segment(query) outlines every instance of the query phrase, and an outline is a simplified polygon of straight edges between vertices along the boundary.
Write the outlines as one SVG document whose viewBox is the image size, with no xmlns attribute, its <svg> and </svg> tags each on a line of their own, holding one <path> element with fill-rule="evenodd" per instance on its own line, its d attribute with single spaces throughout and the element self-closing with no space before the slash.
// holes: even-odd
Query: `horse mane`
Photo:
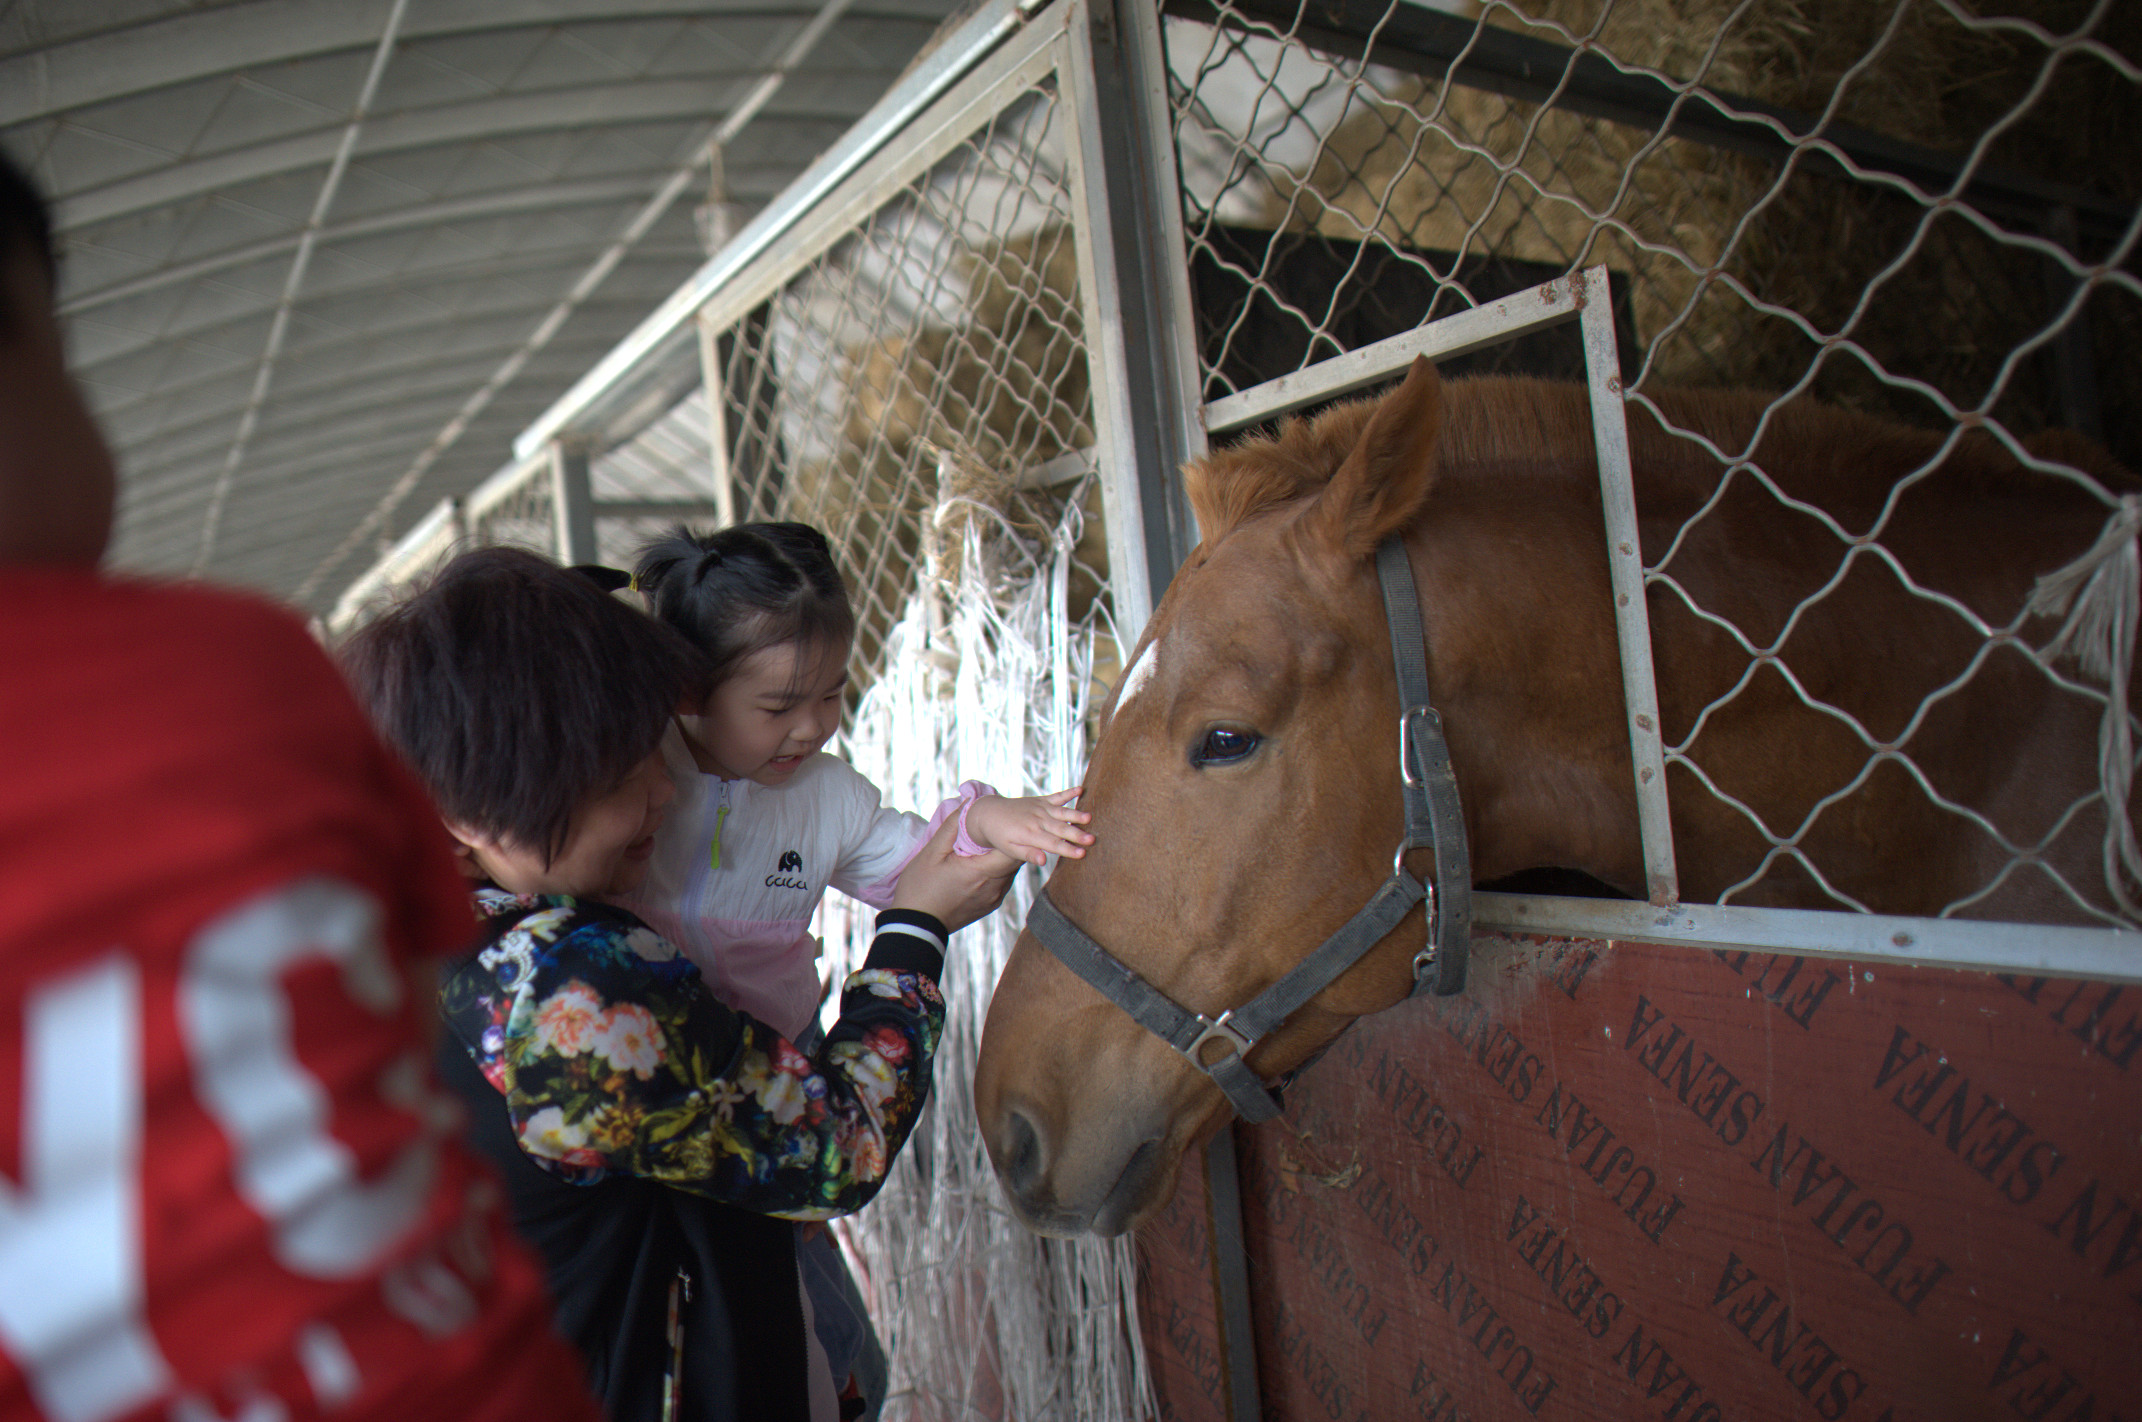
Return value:
<svg viewBox="0 0 2142 1422">
<path fill-rule="evenodd" d="M 1251 436 L 1184 467 L 1185 487 L 1205 542 L 1215 543 L 1247 518 L 1307 498 L 1328 483 L 1359 439 L 1381 396 L 1372 396 L 1336 405 L 1310 418 L 1286 418 L 1274 432 Z M 1525 378 L 1481 377 L 1452 381 L 1444 386 L 1437 459 L 1443 467 L 1552 461 L 1591 454 L 1591 424 L 1583 387 L 1568 383 Z"/>
<path fill-rule="evenodd" d="M 1798 397 L 1775 408 L 1754 459 L 1793 493 L 1851 523 L 1856 512 L 1876 513 L 1898 475 L 1934 456 L 1944 437 L 1933 432 Z M 1585 388 L 1575 383 L 1516 377 L 1474 377 L 1445 384 L 1437 460 L 1442 471 L 1524 466 L 1560 469 L 1596 490 L 1592 422 Z M 1310 418 L 1287 418 L 1274 432 L 1255 435 L 1184 466 L 1185 487 L 1205 543 L 1215 544 L 1246 519 L 1309 497 L 1328 483 L 1359 439 L 1381 396 L 1373 396 L 1332 407 Z M 1715 488 L 1722 465 L 1688 434 L 1699 434 L 1731 457 L 1744 453 L 1776 395 L 1759 390 L 1666 390 L 1652 397 L 1673 430 L 1640 405 L 1627 411 L 1632 461 L 1642 477 L 1648 509 L 1662 513 L 1685 497 L 1701 500 Z M 2037 479 L 1990 436 L 1974 430 L 1944 459 L 1944 478 L 1977 493 L 2022 492 Z M 2088 440 L 2056 429 L 2024 441 L 2032 454 L 2081 467 L 2117 493 L 2136 488 L 2137 480 Z M 1828 456 L 1790 461 L 1766 460 L 1767 452 L 1789 448 Z"/>
<path fill-rule="evenodd" d="M 1182 466 L 1183 485 L 1204 543 L 1216 544 L 1244 520 L 1265 510 L 1289 504 L 1318 490 L 1333 477 L 1340 461 L 1351 448 L 1376 401 L 1363 399 L 1335 407 L 1310 420 L 1288 418 L 1275 432 L 1252 435 Z"/>
</svg>

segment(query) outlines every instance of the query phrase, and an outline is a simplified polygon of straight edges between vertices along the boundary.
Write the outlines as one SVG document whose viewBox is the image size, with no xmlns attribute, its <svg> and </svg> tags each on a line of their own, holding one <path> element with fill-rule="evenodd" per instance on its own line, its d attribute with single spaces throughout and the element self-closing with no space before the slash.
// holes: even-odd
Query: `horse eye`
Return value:
<svg viewBox="0 0 2142 1422">
<path fill-rule="evenodd" d="M 1253 733 L 1225 728 L 1214 728 L 1208 732 L 1192 757 L 1193 765 L 1202 766 L 1240 761 L 1250 755 L 1260 743 L 1260 738 Z"/>
</svg>

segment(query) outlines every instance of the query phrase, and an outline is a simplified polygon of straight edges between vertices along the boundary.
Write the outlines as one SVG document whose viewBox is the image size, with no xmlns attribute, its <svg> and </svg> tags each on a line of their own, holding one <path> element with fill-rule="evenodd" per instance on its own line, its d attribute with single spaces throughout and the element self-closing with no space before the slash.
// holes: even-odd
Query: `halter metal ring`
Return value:
<svg viewBox="0 0 2142 1422">
<path fill-rule="evenodd" d="M 1418 850 L 1433 850 L 1436 846 L 1432 839 L 1425 840 L 1412 837 L 1407 837 L 1401 841 L 1394 852 L 1393 871 L 1395 875 L 1407 875 L 1406 856 Z M 1422 878 L 1422 887 L 1429 897 L 1428 911 L 1432 917 L 1434 910 L 1433 898 L 1434 884 Z"/>
<path fill-rule="evenodd" d="M 1215 1021 L 1200 1014 L 1197 1019 L 1204 1029 L 1183 1051 L 1183 1055 L 1202 1071 L 1215 1063 L 1209 1063 L 1202 1057 L 1202 1048 L 1206 1043 L 1217 1039 L 1226 1043 L 1237 1058 L 1245 1059 L 1255 1045 L 1255 1040 L 1243 1033 L 1232 1021 L 1233 1013 L 1230 1009 Z"/>
</svg>

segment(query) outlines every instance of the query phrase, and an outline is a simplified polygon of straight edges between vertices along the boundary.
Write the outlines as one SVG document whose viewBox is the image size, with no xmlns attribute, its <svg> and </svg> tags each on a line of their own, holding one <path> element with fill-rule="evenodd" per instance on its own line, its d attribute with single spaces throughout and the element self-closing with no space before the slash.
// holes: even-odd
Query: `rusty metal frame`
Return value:
<svg viewBox="0 0 2142 1422">
<path fill-rule="evenodd" d="M 1640 902 L 1481 893 L 1475 895 L 1475 921 L 1479 926 L 1530 934 L 1647 942 L 1731 951 L 1753 949 L 1871 964 L 1878 963 L 2084 979 L 2101 982 L 2142 985 L 2142 933 L 2084 927 L 1890 916 L 1839 911 L 1686 904 L 1658 907 Z"/>
<path fill-rule="evenodd" d="M 1362 389 L 1395 375 L 1419 355 L 1438 362 L 1578 320 L 1581 326 L 1606 525 L 1605 529 L 1648 887 L 1653 904 L 1664 906 L 1678 899 L 1652 653 L 1608 270 L 1597 265 L 1453 315 L 1212 402 L 1205 407 L 1207 429 L 1215 434 L 1237 430 Z"/>
<path fill-rule="evenodd" d="M 1188 266 L 1176 257 L 1186 250 L 1158 7 L 1152 0 L 1073 0 L 1066 37 L 1065 80 L 1078 120 L 1072 145 L 1081 290 L 1094 382 L 1095 415 L 1117 625 L 1124 661 L 1165 588 L 1197 538 L 1176 470 L 1208 449 Z M 1205 1147 L 1206 1213 L 1218 1336 L 1230 1422 L 1258 1422 L 1262 1409 L 1255 1324 L 1234 1131 L 1227 1126 Z"/>
<path fill-rule="evenodd" d="M 1175 471 L 1185 460 L 1203 452 L 1188 272 L 1163 254 L 1183 249 L 1172 148 L 1151 139 L 1167 132 L 1165 82 L 1157 17 L 1141 0 L 1070 0 L 1062 74 L 1076 120 L 1072 178 L 1082 306 L 1091 362 L 1103 497 L 1119 638 L 1126 659 L 1158 599 L 1191 547 L 1190 518 Z"/>
<path fill-rule="evenodd" d="M 1618 645 L 1623 676 L 1624 712 L 1630 744 L 1648 897 L 1655 907 L 1677 903 L 1679 892 L 1665 775 L 1664 747 L 1648 614 L 1645 577 L 1608 269 L 1600 265 L 1566 278 L 1579 285 L 1573 294 L 1582 311 L 1580 318 L 1599 477 Z"/>
</svg>

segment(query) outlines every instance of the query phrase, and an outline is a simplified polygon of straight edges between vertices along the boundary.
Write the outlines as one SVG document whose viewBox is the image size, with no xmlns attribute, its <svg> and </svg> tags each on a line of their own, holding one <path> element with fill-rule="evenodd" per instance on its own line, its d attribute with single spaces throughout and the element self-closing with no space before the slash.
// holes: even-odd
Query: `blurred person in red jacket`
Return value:
<svg viewBox="0 0 2142 1422">
<path fill-rule="evenodd" d="M 114 505 L 113 462 L 66 370 L 53 308 L 54 264 L 47 210 L 21 174 L 0 157 L 0 1419 L 280 1422 L 300 1417 L 597 1421 L 578 1357 L 553 1329 L 539 1265 L 504 1225 L 497 1183 L 456 1142 L 456 1113 L 429 1073 L 434 964 L 473 934 L 465 888 L 426 796 L 377 740 L 331 665 L 293 616 L 247 596 L 100 576 Z"/>
</svg>

